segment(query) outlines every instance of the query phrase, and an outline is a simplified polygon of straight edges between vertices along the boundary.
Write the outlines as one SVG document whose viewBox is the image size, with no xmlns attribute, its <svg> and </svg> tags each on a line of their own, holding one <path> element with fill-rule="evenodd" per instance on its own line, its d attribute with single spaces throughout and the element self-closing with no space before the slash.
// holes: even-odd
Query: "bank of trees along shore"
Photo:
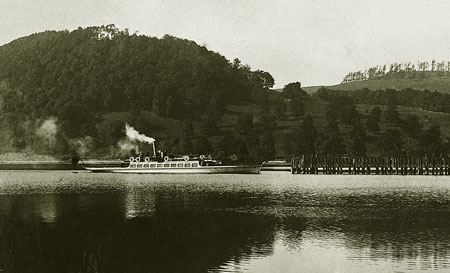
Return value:
<svg viewBox="0 0 450 273">
<path fill-rule="evenodd" d="M 412 104 L 419 108 L 430 108 L 430 96 L 434 96 L 434 92 L 410 91 L 409 100 L 401 97 L 406 91 L 399 92 L 393 90 L 373 91 L 363 90 L 352 92 L 329 90 L 323 88 L 311 96 L 302 90 L 299 82 L 287 84 L 280 92 L 269 91 L 261 94 L 256 102 L 257 111 L 240 114 L 231 130 L 224 131 L 216 126 L 214 130 L 204 122 L 200 123 L 200 128 L 206 128 L 202 134 L 213 136 L 224 135 L 217 144 L 213 146 L 206 137 L 193 147 L 195 151 L 199 151 L 195 146 L 207 143 L 207 147 L 225 158 L 235 155 L 255 161 L 274 159 L 276 154 L 293 155 L 312 155 L 316 154 L 338 156 L 417 156 L 446 154 L 450 152 L 450 140 L 443 136 L 441 129 L 438 125 L 425 125 L 422 118 L 414 114 L 400 115 L 398 105 Z M 365 105 L 366 111 L 357 110 L 357 105 Z M 313 108 L 318 105 L 325 109 L 323 113 Z M 435 96 L 443 96 L 448 96 L 440 93 Z"/>
<path fill-rule="evenodd" d="M 0 88 L 1 124 L 4 129 L 0 136 L 3 151 L 9 149 L 64 154 L 81 147 L 92 154 L 108 154 L 124 136 L 124 123 L 128 122 L 141 132 L 157 138 L 160 148 L 174 154 L 212 154 L 225 160 L 258 161 L 273 159 L 278 155 L 289 157 L 293 154 L 306 154 L 361 155 L 377 153 L 401 153 L 418 154 L 443 152 L 447 150 L 446 142 L 442 139 L 440 127 L 423 127 L 420 119 L 413 117 L 399 117 L 397 105 L 420 107 L 432 111 L 450 112 L 450 96 L 439 93 L 410 90 L 396 92 L 392 90 L 376 91 L 361 90 L 348 93 L 323 89 L 311 97 L 302 88 L 299 82 L 288 83 L 281 92 L 271 91 L 275 81 L 268 72 L 251 69 L 236 59 L 232 61 L 193 42 L 166 35 L 162 39 L 129 33 L 109 25 L 68 31 L 49 31 L 18 39 L 0 48 Z M 47 120 L 54 121 L 45 130 L 57 128 L 55 139 L 51 141 L 36 137 L 36 133 Z M 362 114 L 357 111 L 356 104 L 382 105 Z M 324 107 L 325 112 L 313 111 L 316 106 Z M 230 111 L 232 105 L 240 107 L 241 111 Z M 443 65 L 435 65 L 440 72 Z"/>
<path fill-rule="evenodd" d="M 437 72 L 435 73 L 438 77 L 444 75 L 450 76 L 450 61 L 442 61 L 432 60 L 431 62 L 425 61 L 420 61 L 415 64 L 410 62 L 400 63 L 393 63 L 389 65 L 375 66 L 370 68 L 363 71 L 350 72 L 343 78 L 342 83 L 377 79 L 382 78 L 396 78 L 401 79 L 405 78 L 412 79 L 418 78 L 417 79 L 425 78 L 429 75 L 425 72 Z M 443 73 L 447 71 L 447 74 Z"/>
<path fill-rule="evenodd" d="M 446 154 L 450 152 L 449 139 L 442 136 L 441 128 L 437 125 L 430 125 L 426 129 L 419 116 L 412 114 L 401 117 L 397 108 L 402 93 L 393 90 L 379 91 L 370 91 L 366 90 L 351 92 L 337 92 L 323 88 L 315 95 L 328 102 L 328 113 L 326 114 L 338 118 L 332 123 L 341 123 L 348 131 L 346 138 L 343 142 L 347 142 L 347 154 L 356 156 L 367 155 L 369 151 L 365 149 L 371 147 L 370 151 L 371 155 L 400 156 L 417 156 Z M 377 106 L 373 106 L 371 110 L 366 114 L 362 114 L 355 110 L 355 103 L 363 101 L 366 104 L 377 104 L 382 106 L 384 110 Z M 367 93 L 376 93 L 384 95 L 381 101 L 366 99 L 371 96 Z M 367 98 L 362 101 L 362 97 Z M 353 96 L 355 93 L 360 95 Z"/>
<path fill-rule="evenodd" d="M 346 155 L 353 156 L 416 156 L 445 154 L 450 152 L 449 142 L 442 134 L 440 127 L 431 125 L 425 126 L 419 116 L 411 114 L 401 116 L 398 110 L 400 92 L 383 91 L 383 99 L 376 106 L 372 106 L 365 112 L 357 110 L 357 99 L 333 90 L 322 89 L 313 96 L 309 96 L 301 88 L 300 83 L 292 83 L 285 86 L 281 92 L 267 91 L 256 105 L 256 111 L 240 113 L 232 128 L 225 129 L 218 125 L 224 118 L 218 116 L 218 122 L 209 123 L 207 118 L 196 122 L 197 130 L 193 130 L 193 120 L 184 119 L 182 138 L 169 138 L 165 142 L 167 148 L 174 152 L 213 153 L 217 156 L 227 159 L 234 155 L 241 159 L 256 161 L 274 159 L 282 148 L 285 155 L 311 155 L 316 154 L 340 156 Z M 310 105 L 315 103 L 324 106 L 325 111 L 323 115 L 311 110 Z M 373 101 L 368 100 L 364 103 L 374 105 Z M 281 126 L 287 122 L 290 126 Z"/>
</svg>

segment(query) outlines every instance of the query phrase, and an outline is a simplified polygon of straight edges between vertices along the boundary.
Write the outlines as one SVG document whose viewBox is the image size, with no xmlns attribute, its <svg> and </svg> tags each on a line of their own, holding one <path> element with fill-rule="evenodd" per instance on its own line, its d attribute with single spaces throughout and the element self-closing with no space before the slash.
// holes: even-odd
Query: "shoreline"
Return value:
<svg viewBox="0 0 450 273">
<path fill-rule="evenodd" d="M 120 166 L 123 161 L 119 160 L 88 160 L 84 161 L 84 165 L 81 161 L 76 165 L 74 165 L 70 162 L 64 161 L 34 161 L 30 160 L 28 161 L 0 161 L 0 170 L 84 170 L 83 166 L 95 167 L 96 166 L 104 166 L 113 167 Z"/>
</svg>

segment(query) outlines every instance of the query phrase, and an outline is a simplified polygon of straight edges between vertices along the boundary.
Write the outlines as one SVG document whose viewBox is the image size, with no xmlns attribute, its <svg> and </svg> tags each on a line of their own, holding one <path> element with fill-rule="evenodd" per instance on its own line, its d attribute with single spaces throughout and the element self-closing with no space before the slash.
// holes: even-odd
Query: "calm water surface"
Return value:
<svg viewBox="0 0 450 273">
<path fill-rule="evenodd" d="M 258 175 L 140 175 L 29 171 L 25 172 L 0 171 L 0 272 L 416 272 L 421 271 L 450 272 L 450 178 L 426 176 L 358 176 L 292 175 L 288 173 L 269 172 Z"/>
</svg>

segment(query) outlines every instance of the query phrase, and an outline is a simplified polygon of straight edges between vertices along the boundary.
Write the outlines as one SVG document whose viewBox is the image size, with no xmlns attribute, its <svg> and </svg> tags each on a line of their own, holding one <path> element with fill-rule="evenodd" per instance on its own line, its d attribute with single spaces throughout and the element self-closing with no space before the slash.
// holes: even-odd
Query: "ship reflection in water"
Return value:
<svg viewBox="0 0 450 273">
<path fill-rule="evenodd" d="M 450 183 L 441 177 L 355 176 L 304 176 L 285 173 L 265 173 L 256 176 L 240 175 L 124 175 L 59 172 L 0 172 L 0 269 L 6 272 L 272 272 L 395 272 L 428 270 L 435 272 L 449 272 L 450 265 Z"/>
</svg>

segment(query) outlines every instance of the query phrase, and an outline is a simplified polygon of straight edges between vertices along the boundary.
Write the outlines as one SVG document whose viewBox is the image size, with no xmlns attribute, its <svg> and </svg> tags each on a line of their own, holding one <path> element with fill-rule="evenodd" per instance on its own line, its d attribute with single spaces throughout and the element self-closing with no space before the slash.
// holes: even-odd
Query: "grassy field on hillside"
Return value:
<svg viewBox="0 0 450 273">
<path fill-rule="evenodd" d="M 328 86 L 324 86 L 327 88 L 337 90 L 357 90 L 361 89 L 366 88 L 370 90 L 382 90 L 389 89 L 402 90 L 408 88 L 419 90 L 423 90 L 436 91 L 444 93 L 450 93 L 450 77 L 432 77 L 424 79 L 395 79 L 383 78 L 371 80 L 359 81 L 352 82 Z M 314 93 L 323 86 L 311 86 L 309 87 L 302 87 L 306 92 L 310 94 Z"/>
<path fill-rule="evenodd" d="M 441 129 L 443 138 L 450 137 L 450 113 L 435 112 L 424 110 L 419 108 L 411 107 L 398 106 L 397 108 L 401 118 L 404 118 L 409 115 L 418 115 L 419 119 L 424 126 L 424 130 L 434 125 L 439 125 Z M 377 106 L 383 111 L 386 109 L 386 106 L 380 105 L 372 105 L 358 104 L 357 109 L 360 113 L 365 114 L 369 114 L 370 110 Z M 382 131 L 391 127 L 382 122 L 380 125 Z"/>
</svg>

